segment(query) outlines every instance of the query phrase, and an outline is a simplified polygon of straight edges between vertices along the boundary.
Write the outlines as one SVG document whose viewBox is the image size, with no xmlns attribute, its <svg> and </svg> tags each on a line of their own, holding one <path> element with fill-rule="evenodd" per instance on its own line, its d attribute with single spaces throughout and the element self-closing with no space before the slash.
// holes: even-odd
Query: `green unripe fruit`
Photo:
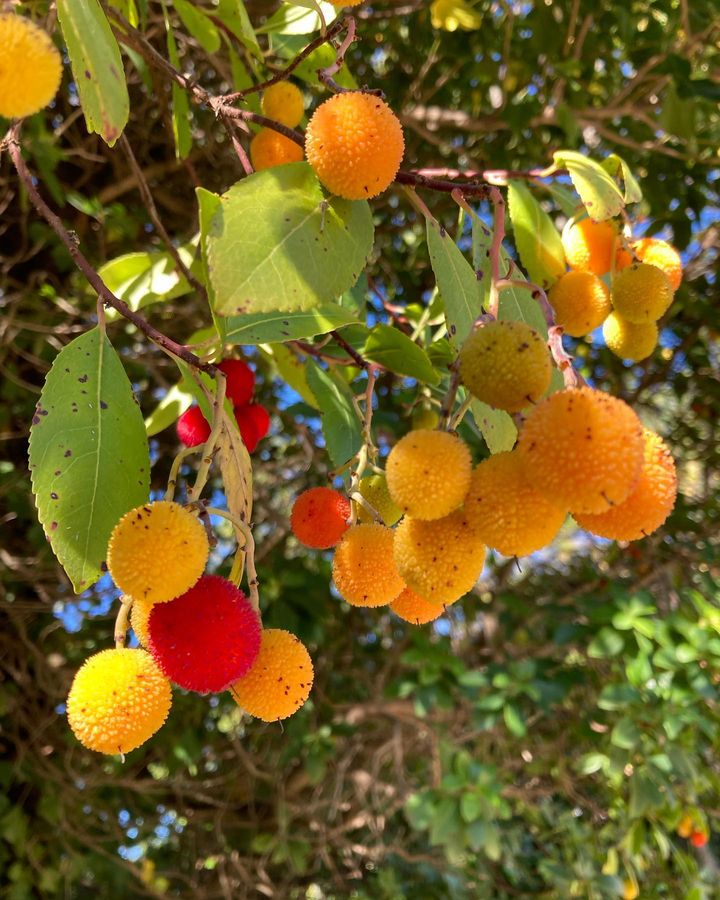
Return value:
<svg viewBox="0 0 720 900">
<path fill-rule="evenodd" d="M 358 490 L 363 497 L 378 513 L 387 526 L 394 526 L 402 515 L 402 510 L 394 503 L 389 492 L 385 475 L 375 474 L 361 479 L 358 485 Z M 357 504 L 358 510 L 357 520 L 362 523 L 372 522 L 373 518 L 361 504 Z"/>
<path fill-rule="evenodd" d="M 618 357 L 635 362 L 645 359 L 651 355 L 657 345 L 658 339 L 658 326 L 653 322 L 638 324 L 629 322 L 614 311 L 606 320 L 603 326 L 603 335 L 608 348 Z"/>
<path fill-rule="evenodd" d="M 550 353 L 544 340 L 539 333 L 523 322 L 517 321 L 495 321 L 473 330 L 461 348 L 459 355 L 461 381 L 475 397 L 493 407 L 511 412 L 518 412 L 538 402 L 549 388 L 552 370 Z"/>
<path fill-rule="evenodd" d="M 429 430 L 435 429 L 438 426 L 440 419 L 438 412 L 430 407 L 424 406 L 420 406 L 415 409 L 412 416 L 412 430 L 424 429 Z"/>
</svg>

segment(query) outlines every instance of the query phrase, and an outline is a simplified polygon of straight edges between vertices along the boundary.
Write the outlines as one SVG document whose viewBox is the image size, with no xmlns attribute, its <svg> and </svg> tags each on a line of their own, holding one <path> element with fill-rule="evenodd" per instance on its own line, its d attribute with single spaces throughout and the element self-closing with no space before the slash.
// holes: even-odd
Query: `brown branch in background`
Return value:
<svg viewBox="0 0 720 900">
<path fill-rule="evenodd" d="M 226 106 L 226 98 L 222 96 L 211 101 L 211 105 L 218 116 L 234 120 L 240 120 L 253 123 L 273 130 L 304 148 L 305 140 L 302 133 L 266 116 L 247 110 L 242 110 Z"/>
<path fill-rule="evenodd" d="M 452 181 L 431 178 L 419 173 L 400 170 L 396 175 L 395 182 L 404 185 L 415 187 L 421 187 L 431 190 L 444 193 L 451 193 L 460 187 L 464 195 L 481 198 L 486 198 L 489 194 L 490 187 L 487 183 L 471 182 L 460 185 Z"/>
<path fill-rule="evenodd" d="M 136 180 L 138 188 L 151 220 L 157 232 L 163 241 L 181 273 L 202 297 L 207 300 L 206 288 L 192 273 L 181 257 L 177 248 L 171 239 L 160 218 L 149 186 L 137 161 L 127 137 L 123 134 L 118 141 L 126 156 Z"/>
<path fill-rule="evenodd" d="M 10 129 L 3 142 L 9 153 L 19 177 L 34 207 L 47 222 L 64 245 L 78 268 L 105 304 L 115 309 L 118 313 L 131 322 L 151 340 L 167 352 L 194 367 L 214 376 L 217 367 L 201 360 L 184 346 L 174 341 L 159 331 L 110 291 L 82 252 L 76 240 L 72 237 L 59 218 L 43 200 L 34 184 L 32 176 L 23 159 L 19 142 L 20 122 Z"/>
<path fill-rule="evenodd" d="M 357 366 L 364 370 L 368 368 L 368 363 L 360 355 L 337 331 L 333 330 L 330 333 L 334 339 L 345 351 L 351 358 Z"/>
</svg>

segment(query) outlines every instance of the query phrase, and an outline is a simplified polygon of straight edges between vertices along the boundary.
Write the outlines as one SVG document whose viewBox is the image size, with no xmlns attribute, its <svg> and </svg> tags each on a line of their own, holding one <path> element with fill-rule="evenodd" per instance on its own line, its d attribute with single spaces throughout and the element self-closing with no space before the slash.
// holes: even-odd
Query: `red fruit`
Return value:
<svg viewBox="0 0 720 900">
<path fill-rule="evenodd" d="M 249 453 L 253 453 L 260 439 L 259 437 L 256 425 L 251 416 L 245 415 L 246 406 L 241 406 L 234 409 L 237 424 L 241 434 L 242 439 Z"/>
<path fill-rule="evenodd" d="M 254 389 L 255 379 L 253 371 L 242 360 L 228 359 L 221 362 L 218 367 L 226 376 L 226 396 L 234 406 L 246 404 L 250 401 Z"/>
<path fill-rule="evenodd" d="M 291 515 L 291 528 L 298 540 L 306 546 L 315 549 L 327 549 L 336 545 L 348 528 L 347 521 L 350 515 L 350 504 L 348 499 L 338 492 L 326 487 L 320 487 L 307 490 L 300 494 L 294 504 Z"/>
<path fill-rule="evenodd" d="M 200 693 L 220 692 L 249 671 L 259 652 L 261 636 L 261 626 L 259 616 L 241 591 L 230 582 L 218 576 L 203 576 L 189 591 L 172 601 L 153 605 L 148 622 L 149 650 L 164 675 L 180 687 Z"/>
<path fill-rule="evenodd" d="M 186 447 L 195 447 L 205 442 L 209 436 L 211 429 L 199 406 L 190 406 L 178 419 L 176 425 L 177 433 L 180 440 Z"/>
<path fill-rule="evenodd" d="M 707 844 L 709 840 L 709 836 L 703 832 L 699 831 L 693 831 L 690 837 L 690 841 L 693 846 L 697 848 L 703 847 Z"/>
<path fill-rule="evenodd" d="M 253 452 L 257 445 L 267 434 L 270 426 L 270 415 L 261 404 L 253 403 L 235 407 L 235 414 L 240 430 L 249 452 Z M 245 430 L 248 434 L 248 440 L 245 439 Z M 249 440 L 254 434 L 254 441 Z"/>
</svg>

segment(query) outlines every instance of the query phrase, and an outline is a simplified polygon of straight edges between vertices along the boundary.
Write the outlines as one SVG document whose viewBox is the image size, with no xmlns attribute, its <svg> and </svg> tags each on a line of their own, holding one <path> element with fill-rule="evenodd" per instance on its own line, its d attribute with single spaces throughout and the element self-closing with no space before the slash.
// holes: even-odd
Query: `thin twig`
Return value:
<svg viewBox="0 0 720 900">
<path fill-rule="evenodd" d="M 259 613 L 259 582 L 255 565 L 255 543 L 250 526 L 245 522 L 227 511 L 212 507 L 206 507 L 207 514 L 220 516 L 231 522 L 243 535 L 245 539 L 245 546 L 238 549 L 244 551 L 246 563 L 249 594 L 249 600 L 254 609 Z"/>
<path fill-rule="evenodd" d="M 181 359 L 189 365 L 212 376 L 216 374 L 216 366 L 204 362 L 184 346 L 174 341 L 159 331 L 112 293 L 81 251 L 76 238 L 72 237 L 59 218 L 43 200 L 34 184 L 33 178 L 23 159 L 19 139 L 20 123 L 16 123 L 11 129 L 4 141 L 19 177 L 34 207 L 48 223 L 67 249 L 71 257 L 90 285 L 102 299 L 104 304 L 111 307 L 133 324 L 152 341 L 174 357 Z"/>
<path fill-rule="evenodd" d="M 335 329 L 330 332 L 334 339 L 345 351 L 351 358 L 357 366 L 364 370 L 367 369 L 369 364 L 360 355 Z"/>
<path fill-rule="evenodd" d="M 326 67 L 317 70 L 317 74 L 320 81 L 327 87 L 337 93 L 345 92 L 347 89 L 343 88 L 335 81 L 333 77 L 343 67 L 345 54 L 351 45 L 356 39 L 356 25 L 355 20 L 352 16 L 348 16 L 343 21 L 343 25 L 347 30 L 346 35 L 336 53 L 336 57 L 333 63 Z"/>
</svg>

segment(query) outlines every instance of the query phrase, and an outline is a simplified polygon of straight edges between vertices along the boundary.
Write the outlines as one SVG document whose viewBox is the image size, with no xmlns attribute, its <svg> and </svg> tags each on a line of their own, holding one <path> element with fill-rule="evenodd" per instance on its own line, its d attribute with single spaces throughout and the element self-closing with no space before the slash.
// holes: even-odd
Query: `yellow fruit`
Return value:
<svg viewBox="0 0 720 900">
<path fill-rule="evenodd" d="M 616 312 L 612 312 L 603 324 L 603 334 L 606 344 L 611 351 L 620 358 L 638 362 L 650 356 L 657 345 L 658 339 L 658 329 L 655 322 L 636 324 L 627 321 Z"/>
<path fill-rule="evenodd" d="M 657 267 L 640 262 L 624 269 L 615 277 L 612 287 L 612 302 L 615 309 L 623 318 L 632 323 L 639 324 L 657 321 L 667 310 L 672 303 L 673 293 L 668 277 Z"/>
<path fill-rule="evenodd" d="M 462 504 L 468 489 L 472 465 L 470 452 L 466 444 L 459 438 L 446 432 L 432 430 L 416 430 L 408 433 L 398 442 L 390 453 L 386 465 L 387 483 L 391 497 L 404 513 L 419 519 L 429 520 L 442 518 Z"/>
<path fill-rule="evenodd" d="M 358 5 L 364 1 L 362 0 L 331 0 L 334 6 L 341 7 L 353 7 Z"/>
<path fill-rule="evenodd" d="M 460 598 L 473 587 L 481 573 L 485 558 L 485 547 L 477 534 L 469 525 L 463 510 L 457 510 L 440 520 L 426 521 L 406 517 L 395 530 L 394 551 L 397 567 L 407 586 L 427 601 L 434 604 L 451 603 Z"/>
<path fill-rule="evenodd" d="M 530 412 L 520 433 L 517 448 L 526 479 L 552 501 L 574 512 L 601 513 L 626 499 L 639 479 L 643 458 L 643 438 L 642 427 L 634 411 L 620 399 L 587 387 L 553 393 Z"/>
<path fill-rule="evenodd" d="M 112 532 L 108 548 L 107 564 L 110 573 L 117 586 L 136 600 L 163 602 L 171 600 L 189 590 L 201 576 L 208 558 L 209 549 L 207 536 L 203 526 L 195 515 L 177 503 L 165 501 L 157 501 L 135 508 L 122 517 Z"/>
<path fill-rule="evenodd" d="M 385 475 L 375 474 L 361 479 L 358 485 L 359 492 L 377 512 L 384 523 L 389 526 L 395 525 L 402 515 L 402 511 L 393 501 L 389 491 Z M 358 521 L 362 523 L 374 521 L 373 517 L 358 503 Z"/>
<path fill-rule="evenodd" d="M 130 612 L 130 625 L 137 638 L 140 645 L 144 648 L 149 648 L 149 627 L 148 620 L 154 603 L 147 600 L 133 600 Z"/>
<path fill-rule="evenodd" d="M 149 654 L 141 649 L 118 648 L 102 651 L 89 658 L 75 675 L 67 701 L 67 710 L 70 727 L 79 741 L 87 748 L 104 754 L 120 754 L 129 752 L 147 741 L 165 722 L 171 706 L 171 686 Z"/>
<path fill-rule="evenodd" d="M 399 596 L 390 604 L 390 608 L 398 617 L 411 624 L 418 625 L 425 624 L 438 618 L 444 613 L 446 608 L 443 603 L 434 603 L 424 599 L 409 588 L 405 588 Z"/>
<path fill-rule="evenodd" d="M 490 323 L 474 330 L 465 341 L 459 353 L 461 381 L 473 395 L 491 406 L 511 412 L 518 412 L 539 401 L 549 387 L 552 370 L 550 353 L 543 338 L 533 329 L 521 321 L 499 321 Z"/>
<path fill-rule="evenodd" d="M 639 479 L 629 496 L 624 501 L 597 515 L 573 514 L 577 523 L 586 530 L 603 537 L 616 540 L 627 541 L 639 540 L 655 531 L 663 524 L 674 507 L 677 491 L 677 479 L 674 461 L 667 447 L 659 435 L 645 428 L 644 435 L 644 459 Z"/>
<path fill-rule="evenodd" d="M 682 280 L 682 262 L 678 251 L 668 242 L 654 238 L 644 238 L 634 242 L 631 246 L 633 253 L 642 262 L 655 266 L 665 273 L 669 280 L 673 292 L 678 289 Z M 633 256 L 625 250 L 619 250 L 616 259 L 616 273 L 632 264 Z"/>
<path fill-rule="evenodd" d="M 248 673 L 229 687 L 237 704 L 247 713 L 266 722 L 272 722 L 287 718 L 296 712 L 308 699 L 314 679 L 313 663 L 307 650 L 296 636 L 287 631 L 278 629 L 264 629 L 262 633 L 259 653 Z"/>
<path fill-rule="evenodd" d="M 336 548 L 333 563 L 333 580 L 340 595 L 352 606 L 375 607 L 385 605 L 395 599 L 405 586 L 395 564 L 393 556 L 393 530 L 379 524 L 359 524 L 349 528 Z"/>
<path fill-rule="evenodd" d="M 294 129 L 301 121 L 304 113 L 304 102 L 302 93 L 295 85 L 287 81 L 281 81 L 270 86 L 264 91 L 261 103 L 262 112 L 265 116 Z"/>
<path fill-rule="evenodd" d="M 434 409 L 428 406 L 417 406 L 413 412 L 412 419 L 412 426 L 414 430 L 425 429 L 430 430 L 434 429 L 438 426 L 440 419 L 438 412 Z"/>
<path fill-rule="evenodd" d="M 62 71 L 62 62 L 59 52 L 48 35 L 30 20 L 19 15 L 8 13 L 0 15 L 0 116 L 13 118 L 31 115 L 46 107 L 53 99 L 59 87 Z"/>
<path fill-rule="evenodd" d="M 540 549 L 552 541 L 563 524 L 567 510 L 538 491 L 522 474 L 523 464 L 517 452 L 503 452 L 494 455 L 479 464 L 473 473 L 469 491 L 464 505 L 465 516 L 484 544 L 507 556 L 525 556 Z"/>
<path fill-rule="evenodd" d="M 591 272 L 577 270 L 568 272 L 557 281 L 548 292 L 548 299 L 555 313 L 556 323 L 561 326 L 567 334 L 576 337 L 585 336 L 601 325 L 611 311 L 610 294 L 608 288 L 602 280 Z"/>
<path fill-rule="evenodd" d="M 588 217 L 572 224 L 563 234 L 562 240 L 568 265 L 573 269 L 591 272 L 598 276 L 602 276 L 611 270 L 617 235 L 615 225 L 608 221 L 594 222 Z"/>
<path fill-rule="evenodd" d="M 307 125 L 305 150 L 308 161 L 327 190 L 341 197 L 352 200 L 369 199 L 382 193 L 394 179 L 400 165 L 404 150 L 403 132 L 399 120 L 383 100 L 373 95 L 352 91 L 335 95 L 318 107 Z"/>
<path fill-rule="evenodd" d="M 256 172 L 288 163 L 301 161 L 303 157 L 303 151 L 299 145 L 282 135 L 268 128 L 262 128 L 252 139 L 250 143 L 250 155 L 252 164 Z"/>
<path fill-rule="evenodd" d="M 695 829 L 693 818 L 689 814 L 685 814 L 681 819 L 676 829 L 678 836 L 688 839 Z"/>
<path fill-rule="evenodd" d="M 626 879 L 623 884 L 623 900 L 636 900 L 639 896 L 639 888 L 636 882 L 630 879 Z"/>
</svg>

